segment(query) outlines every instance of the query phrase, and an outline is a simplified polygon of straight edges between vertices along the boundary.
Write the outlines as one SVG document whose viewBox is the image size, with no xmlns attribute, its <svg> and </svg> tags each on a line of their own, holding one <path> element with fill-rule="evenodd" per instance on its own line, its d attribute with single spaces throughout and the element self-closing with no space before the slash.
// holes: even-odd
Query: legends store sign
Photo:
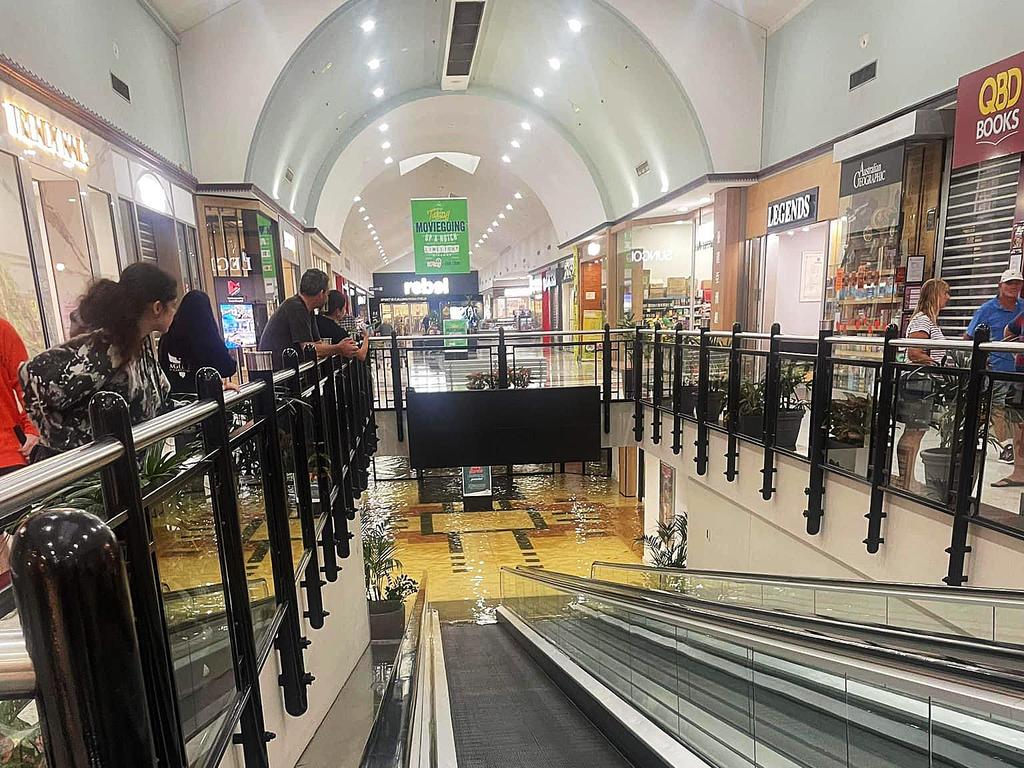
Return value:
<svg viewBox="0 0 1024 768">
<path fill-rule="evenodd" d="M 960 77 L 958 85 L 953 160 L 953 169 L 1024 151 L 1024 127 L 1021 114 L 1024 83 L 1024 52 Z"/>
<path fill-rule="evenodd" d="M 811 189 L 769 203 L 767 210 L 767 230 L 768 234 L 781 232 L 795 227 L 816 223 L 818 215 L 818 207 L 819 187 Z"/>
<path fill-rule="evenodd" d="M 418 275 L 433 275 L 464 274 L 470 271 L 468 220 L 468 204 L 466 198 L 447 198 L 443 199 L 411 199 L 411 215 L 415 264 L 415 270 Z"/>
</svg>

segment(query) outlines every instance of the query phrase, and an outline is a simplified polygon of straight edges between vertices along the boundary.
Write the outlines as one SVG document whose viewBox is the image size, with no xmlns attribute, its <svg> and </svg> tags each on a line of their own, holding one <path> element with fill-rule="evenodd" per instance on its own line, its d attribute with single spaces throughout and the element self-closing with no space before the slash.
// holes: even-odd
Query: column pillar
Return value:
<svg viewBox="0 0 1024 768">
<path fill-rule="evenodd" d="M 716 192 L 714 200 L 714 229 L 711 324 L 712 329 L 729 330 L 733 323 L 740 320 L 743 309 L 740 305 L 741 286 L 744 278 L 745 246 L 745 188 L 734 187 Z"/>
</svg>

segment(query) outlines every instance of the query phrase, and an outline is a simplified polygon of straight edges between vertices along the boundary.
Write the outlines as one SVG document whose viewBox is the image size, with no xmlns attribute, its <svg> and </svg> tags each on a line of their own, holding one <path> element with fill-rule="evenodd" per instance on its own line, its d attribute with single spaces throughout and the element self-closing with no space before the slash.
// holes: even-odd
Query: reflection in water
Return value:
<svg viewBox="0 0 1024 768">
<path fill-rule="evenodd" d="M 501 594 L 500 571 L 502 567 L 530 566 L 587 577 L 592 561 L 640 562 L 642 554 L 634 539 L 641 533 L 642 515 L 635 500 L 619 496 L 617 482 L 609 477 L 552 473 L 545 467 L 517 467 L 511 480 L 503 467 L 493 469 L 494 509 L 472 513 L 463 509 L 459 470 L 431 470 L 417 481 L 404 458 L 379 456 L 376 460 L 376 480 L 369 491 L 363 513 L 371 521 L 384 520 L 397 537 L 397 555 L 405 571 L 416 580 L 429 573 L 429 598 L 445 620 L 471 619 L 480 622 L 493 620 L 494 607 Z M 520 471 L 545 471 L 549 473 L 518 475 Z"/>
</svg>

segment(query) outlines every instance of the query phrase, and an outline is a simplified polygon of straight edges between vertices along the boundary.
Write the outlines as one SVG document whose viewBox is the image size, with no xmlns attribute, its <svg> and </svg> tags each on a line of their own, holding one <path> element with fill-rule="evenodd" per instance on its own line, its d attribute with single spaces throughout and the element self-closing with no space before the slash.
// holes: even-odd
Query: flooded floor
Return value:
<svg viewBox="0 0 1024 768">
<path fill-rule="evenodd" d="M 642 553 L 635 541 L 641 530 L 642 516 L 635 499 L 619 496 L 617 483 L 613 478 L 563 473 L 513 475 L 511 485 L 505 475 L 495 475 L 493 510 L 467 513 L 463 508 L 459 475 L 436 474 L 419 480 L 382 478 L 409 476 L 403 460 L 391 457 L 377 458 L 377 478 L 368 493 L 364 515 L 368 523 L 384 519 L 396 535 L 397 555 L 406 573 L 416 579 L 428 574 L 428 599 L 450 618 L 488 619 L 500 594 L 500 568 L 527 565 L 575 575 L 589 576 L 593 561 L 640 562 Z M 516 468 L 516 472 L 540 468 Z"/>
</svg>

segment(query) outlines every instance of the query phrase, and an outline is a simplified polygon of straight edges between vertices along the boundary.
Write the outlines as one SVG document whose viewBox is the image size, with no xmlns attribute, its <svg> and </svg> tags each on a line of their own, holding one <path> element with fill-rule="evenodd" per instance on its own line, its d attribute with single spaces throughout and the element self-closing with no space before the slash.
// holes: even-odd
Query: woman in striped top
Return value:
<svg viewBox="0 0 1024 768">
<path fill-rule="evenodd" d="M 904 430 L 897 444 L 897 457 L 900 485 L 907 490 L 911 489 L 916 461 L 922 439 L 931 422 L 932 402 L 931 394 L 932 382 L 926 373 L 915 372 L 904 376 L 897 407 L 897 419 L 905 424 Z M 941 279 L 930 279 L 923 284 L 915 313 L 912 317 L 907 328 L 907 338 L 918 339 L 944 340 L 944 336 L 937 323 L 938 314 L 946 305 L 950 297 L 949 285 Z M 921 366 L 941 365 L 944 354 L 943 350 L 911 347 L 907 349 L 907 362 Z"/>
</svg>

